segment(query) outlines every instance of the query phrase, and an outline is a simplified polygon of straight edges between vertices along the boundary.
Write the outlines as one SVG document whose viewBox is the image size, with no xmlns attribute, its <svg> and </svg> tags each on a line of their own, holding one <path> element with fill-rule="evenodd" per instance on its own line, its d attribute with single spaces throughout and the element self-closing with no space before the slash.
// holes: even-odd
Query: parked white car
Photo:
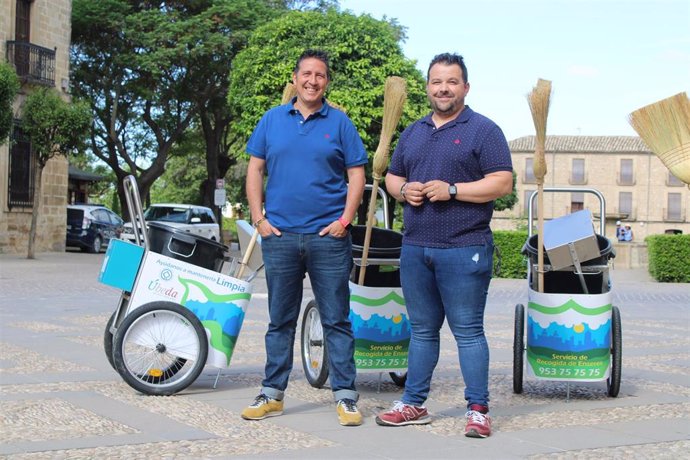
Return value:
<svg viewBox="0 0 690 460">
<path fill-rule="evenodd" d="M 144 211 L 144 219 L 148 222 L 159 222 L 163 224 L 168 225 L 178 230 L 188 232 L 194 235 L 204 237 L 216 241 L 220 241 L 220 228 L 213 211 L 209 208 L 201 206 L 185 204 L 171 204 L 165 203 L 152 205 Z M 124 230 L 121 237 L 123 240 L 135 241 L 131 222 L 124 223 Z"/>
</svg>

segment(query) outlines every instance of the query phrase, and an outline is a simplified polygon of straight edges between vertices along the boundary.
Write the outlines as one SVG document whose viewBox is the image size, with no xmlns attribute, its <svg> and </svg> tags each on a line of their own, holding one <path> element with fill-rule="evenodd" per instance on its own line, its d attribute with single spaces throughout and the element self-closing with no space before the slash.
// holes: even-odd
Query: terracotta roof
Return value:
<svg viewBox="0 0 690 460">
<path fill-rule="evenodd" d="M 642 140 L 642 139 L 636 136 L 562 136 L 556 135 L 550 136 L 546 135 L 546 152 L 600 152 L 604 153 L 633 152 L 647 153 L 651 151 Z M 510 150 L 514 152 L 534 152 L 535 136 L 525 136 L 509 141 Z"/>
</svg>

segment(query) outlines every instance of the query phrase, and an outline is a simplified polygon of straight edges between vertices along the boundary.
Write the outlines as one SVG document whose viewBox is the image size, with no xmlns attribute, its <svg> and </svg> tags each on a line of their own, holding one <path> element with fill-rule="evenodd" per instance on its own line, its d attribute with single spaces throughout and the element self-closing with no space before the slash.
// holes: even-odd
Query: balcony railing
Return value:
<svg viewBox="0 0 690 460">
<path fill-rule="evenodd" d="M 32 83 L 45 86 L 55 86 L 55 58 L 56 54 L 55 50 L 51 50 L 28 42 L 7 41 L 7 61 L 13 65 L 20 79 L 24 82 Z"/>
</svg>

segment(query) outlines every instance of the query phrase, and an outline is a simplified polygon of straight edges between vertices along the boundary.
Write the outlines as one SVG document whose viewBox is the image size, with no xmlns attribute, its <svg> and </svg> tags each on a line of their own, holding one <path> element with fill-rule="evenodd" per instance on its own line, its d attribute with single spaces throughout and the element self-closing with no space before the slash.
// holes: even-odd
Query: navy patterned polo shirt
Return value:
<svg viewBox="0 0 690 460">
<path fill-rule="evenodd" d="M 397 176 L 404 177 L 409 182 L 426 182 L 432 180 L 441 180 L 449 183 L 470 182 L 482 179 L 486 174 L 501 171 L 512 171 L 511 154 L 503 132 L 493 121 L 471 110 L 466 106 L 457 118 L 436 129 L 430 114 L 409 126 L 402 134 L 392 157 L 389 172 Z M 427 200 L 419 208 L 404 204 L 404 244 L 440 248 L 461 247 L 494 243 L 489 225 L 493 214 L 493 202 L 475 203 L 453 200 L 433 203 Z"/>
</svg>

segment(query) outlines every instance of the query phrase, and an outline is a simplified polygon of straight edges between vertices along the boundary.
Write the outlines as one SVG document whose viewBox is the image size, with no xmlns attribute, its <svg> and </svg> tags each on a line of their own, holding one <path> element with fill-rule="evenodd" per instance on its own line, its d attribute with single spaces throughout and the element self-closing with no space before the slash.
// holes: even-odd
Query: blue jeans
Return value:
<svg viewBox="0 0 690 460">
<path fill-rule="evenodd" d="M 402 246 L 400 273 L 402 287 L 411 327 L 411 338 L 409 348 L 408 373 L 402 401 L 406 404 L 421 406 L 427 399 L 430 389 L 432 375 L 438 361 L 440 344 L 440 330 L 446 318 L 457 343 L 460 367 L 465 384 L 465 397 L 468 407 L 473 404 L 488 406 L 489 398 L 488 383 L 489 351 L 483 327 L 485 306 L 492 270 L 493 245 L 485 245 L 443 249 L 406 245 Z"/>
<path fill-rule="evenodd" d="M 349 317 L 349 277 L 353 265 L 351 237 L 337 238 L 327 235 L 322 237 L 317 234 L 299 234 L 283 232 L 280 237 L 273 235 L 262 239 L 262 250 L 267 282 L 270 323 L 265 338 L 266 355 L 265 378 L 262 382 L 262 392 L 273 399 L 283 399 L 284 393 L 293 364 L 293 348 L 302 299 L 305 273 L 309 274 L 312 288 L 319 311 L 324 332 L 328 353 L 329 377 L 335 400 L 347 398 L 357 400 L 359 395 L 355 389 L 354 338 Z"/>
</svg>

